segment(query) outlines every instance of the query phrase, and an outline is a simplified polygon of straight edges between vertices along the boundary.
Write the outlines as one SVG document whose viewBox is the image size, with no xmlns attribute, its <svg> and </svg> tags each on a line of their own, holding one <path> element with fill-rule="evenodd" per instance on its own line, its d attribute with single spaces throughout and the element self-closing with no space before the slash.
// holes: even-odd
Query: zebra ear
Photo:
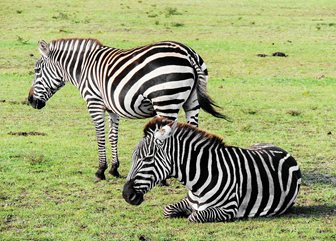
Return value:
<svg viewBox="0 0 336 241">
<path fill-rule="evenodd" d="M 172 133 L 173 133 L 177 127 L 177 122 L 178 124 L 177 120 L 173 121 L 171 122 L 173 123 L 167 124 L 171 127 Z"/>
<path fill-rule="evenodd" d="M 177 121 L 172 121 L 172 122 L 162 127 L 154 133 L 154 137 L 156 140 L 160 140 L 162 141 L 168 138 L 172 135 L 174 131 L 177 126 Z"/>
<path fill-rule="evenodd" d="M 49 47 L 48 43 L 47 43 L 43 40 L 42 40 L 38 42 L 38 48 L 40 52 L 43 55 L 41 56 L 48 57 L 49 53 Z"/>
</svg>

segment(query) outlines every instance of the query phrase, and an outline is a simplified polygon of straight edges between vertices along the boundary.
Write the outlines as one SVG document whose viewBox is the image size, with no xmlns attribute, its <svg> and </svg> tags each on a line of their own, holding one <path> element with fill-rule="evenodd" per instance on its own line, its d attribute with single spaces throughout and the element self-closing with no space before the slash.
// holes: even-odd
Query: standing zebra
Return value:
<svg viewBox="0 0 336 241">
<path fill-rule="evenodd" d="M 119 117 L 132 118 L 145 118 L 157 115 L 175 120 L 182 106 L 186 114 L 187 123 L 197 126 L 199 109 L 201 108 L 214 116 L 221 118 L 226 118 L 214 109 L 215 104 L 206 93 L 206 87 L 208 78 L 206 66 L 201 57 L 190 48 L 180 43 L 167 41 L 127 50 L 112 48 L 105 46 L 93 39 L 62 39 L 55 40 L 48 44 L 44 41 L 40 41 L 38 46 L 42 56 L 35 65 L 35 79 L 29 93 L 28 100 L 34 108 L 40 109 L 44 107 L 47 100 L 68 81 L 79 89 L 82 97 L 86 100 L 88 109 L 95 125 L 97 138 L 99 158 L 99 167 L 96 173 L 97 180 L 105 179 L 104 173 L 107 168 L 105 142 L 105 126 L 104 122 L 105 110 L 109 116 L 109 138 L 112 149 L 112 164 L 109 172 L 114 176 L 119 176 L 118 170 L 119 164 L 117 152 L 118 130 Z"/>
<path fill-rule="evenodd" d="M 133 156 L 133 163 L 123 190 L 123 197 L 129 204 L 138 205 L 143 202 L 143 196 L 161 180 L 171 177 L 177 178 L 189 191 L 187 197 L 175 204 L 169 205 L 164 209 L 164 215 L 171 218 L 176 217 L 186 217 L 193 222 L 204 222 L 227 221 L 237 218 L 280 215 L 293 205 L 298 193 L 301 181 L 301 174 L 295 159 L 285 151 L 271 144 L 258 144 L 246 149 L 225 145 L 220 138 L 200 130 L 187 124 L 181 124 L 160 118 L 156 118 L 148 123 L 144 130 L 144 137 L 135 150 Z"/>
</svg>

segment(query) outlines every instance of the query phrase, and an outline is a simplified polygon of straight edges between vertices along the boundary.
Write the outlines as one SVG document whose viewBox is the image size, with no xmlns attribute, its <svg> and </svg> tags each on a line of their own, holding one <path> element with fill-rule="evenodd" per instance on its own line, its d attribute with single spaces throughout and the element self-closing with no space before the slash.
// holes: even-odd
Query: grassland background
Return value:
<svg viewBox="0 0 336 241">
<path fill-rule="evenodd" d="M 230 240 L 335 240 L 336 186 L 336 41 L 336 2 L 332 0 L 266 1 L 194 1 L 190 0 L 180 1 L 15 1 L 1 0 L 0 6 L 0 240 Z M 232 123 L 217 119 L 203 112 L 200 116 L 200 127 L 221 136 L 231 145 L 246 146 L 259 142 L 271 142 L 282 147 L 295 156 L 302 169 L 303 183 L 296 206 L 288 214 L 278 218 L 262 218 L 225 223 L 191 224 L 184 219 L 167 220 L 163 218 L 162 209 L 165 205 L 180 200 L 186 193 L 185 188 L 172 179 L 170 187 L 158 187 L 147 194 L 145 203 L 138 207 L 129 206 L 120 196 L 124 178 L 113 178 L 97 183 L 93 181 L 97 163 L 95 132 L 85 105 L 78 92 L 73 86 L 67 85 L 48 102 L 46 107 L 38 112 L 23 103 L 33 79 L 33 66 L 39 55 L 36 44 L 39 39 L 49 40 L 68 37 L 92 37 L 111 47 L 130 48 L 160 40 L 173 40 L 180 41 L 194 48 L 206 61 L 210 74 L 209 93 L 223 109 L 224 113 L 232 118 Z M 125 177 L 129 169 L 132 150 L 142 135 L 142 128 L 147 120 L 122 120 L 120 126 L 119 154 L 121 163 L 120 172 Z M 271 57 L 261 58 L 256 54 L 271 54 L 277 51 L 288 53 L 288 58 Z M 43 136 L 19 136 L 12 133 L 33 131 L 46 134 Z"/>
</svg>

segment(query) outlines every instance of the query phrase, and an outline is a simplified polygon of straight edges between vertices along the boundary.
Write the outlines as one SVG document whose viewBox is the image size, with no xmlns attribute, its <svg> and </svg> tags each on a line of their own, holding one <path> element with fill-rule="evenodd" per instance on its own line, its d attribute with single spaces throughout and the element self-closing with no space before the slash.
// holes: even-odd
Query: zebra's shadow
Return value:
<svg viewBox="0 0 336 241">
<path fill-rule="evenodd" d="M 322 204 L 320 205 L 298 206 L 295 206 L 290 209 L 285 215 L 285 216 L 294 218 L 295 217 L 299 218 L 308 217 L 306 218 L 313 217 L 319 217 L 336 216 L 336 204 Z"/>
<path fill-rule="evenodd" d="M 326 204 L 306 205 L 299 206 L 295 205 L 288 211 L 286 215 L 290 217 L 317 217 L 336 216 L 336 203 L 330 203 Z M 323 174 L 315 172 L 302 172 L 302 186 L 308 188 L 315 185 L 326 185 L 331 186 L 336 188 L 336 177 L 331 175 Z"/>
<path fill-rule="evenodd" d="M 307 186 L 316 184 L 329 185 L 336 187 L 336 176 L 314 172 L 302 172 L 302 184 Z"/>
</svg>

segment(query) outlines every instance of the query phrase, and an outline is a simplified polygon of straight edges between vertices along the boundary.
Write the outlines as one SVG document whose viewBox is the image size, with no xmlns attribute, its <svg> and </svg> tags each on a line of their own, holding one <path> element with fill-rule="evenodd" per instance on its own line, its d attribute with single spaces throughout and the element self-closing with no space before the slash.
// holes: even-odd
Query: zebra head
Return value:
<svg viewBox="0 0 336 241">
<path fill-rule="evenodd" d="M 156 123 L 155 128 L 145 128 L 145 135 L 135 149 L 132 159 L 132 166 L 128 175 L 123 191 L 123 198 L 129 203 L 133 205 L 140 205 L 143 201 L 143 197 L 145 193 L 152 189 L 155 185 L 168 178 L 168 177 L 172 171 L 172 162 L 167 154 L 169 138 L 171 137 L 177 125 L 177 122 L 163 120 Z"/>
<path fill-rule="evenodd" d="M 64 84 L 62 69 L 59 64 L 51 58 L 51 54 L 50 47 L 44 40 L 38 42 L 38 48 L 42 56 L 35 64 L 35 78 L 32 86 L 29 92 L 28 99 L 31 105 L 35 108 L 40 109 L 44 107 L 46 102 L 55 92 L 61 88 Z"/>
</svg>

